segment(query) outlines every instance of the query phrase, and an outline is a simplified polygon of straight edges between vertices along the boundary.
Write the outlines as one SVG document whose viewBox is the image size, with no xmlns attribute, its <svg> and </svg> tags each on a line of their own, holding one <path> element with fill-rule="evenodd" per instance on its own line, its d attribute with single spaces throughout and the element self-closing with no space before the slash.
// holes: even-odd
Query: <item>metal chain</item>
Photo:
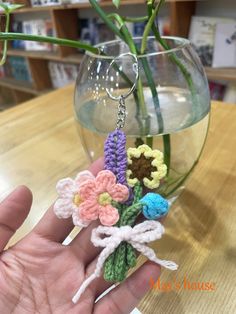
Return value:
<svg viewBox="0 0 236 314">
<path fill-rule="evenodd" d="M 106 92 L 109 97 L 110 98 L 115 101 L 119 101 L 118 107 L 117 120 L 116 128 L 119 129 L 123 128 L 125 124 L 126 116 L 126 110 L 125 99 L 131 95 L 135 89 L 136 87 L 139 76 L 139 73 L 138 60 L 136 55 L 129 52 L 121 54 L 112 60 L 106 72 L 106 81 L 108 81 L 109 76 L 109 72 L 113 65 L 115 63 L 121 58 L 125 56 L 129 56 L 133 58 L 133 62 L 132 67 L 135 74 L 135 76 L 133 84 L 130 88 L 127 93 L 119 96 L 115 96 L 111 94 L 110 90 L 114 91 L 112 87 L 109 91 L 109 86 L 106 86 Z"/>
<path fill-rule="evenodd" d="M 118 109 L 117 118 L 117 129 L 119 129 L 123 128 L 125 124 L 126 114 L 126 110 L 125 99 L 123 95 L 121 95 L 119 99 Z"/>
</svg>

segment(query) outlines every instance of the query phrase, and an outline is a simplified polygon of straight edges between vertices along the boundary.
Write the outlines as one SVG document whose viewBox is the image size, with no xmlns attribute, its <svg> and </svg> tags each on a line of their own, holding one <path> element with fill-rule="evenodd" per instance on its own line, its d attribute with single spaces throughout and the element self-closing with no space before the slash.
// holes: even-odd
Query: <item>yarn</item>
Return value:
<svg viewBox="0 0 236 314">
<path fill-rule="evenodd" d="M 122 281 L 126 278 L 128 270 L 133 267 L 136 266 L 137 262 L 137 255 L 135 249 L 130 244 L 126 242 L 122 242 L 118 247 L 115 252 L 112 253 L 106 260 L 104 266 L 103 275 L 105 280 L 109 282 L 117 282 Z M 120 254 L 124 249 L 125 247 L 125 251 L 121 258 Z"/>
<path fill-rule="evenodd" d="M 160 180 L 165 176 L 167 172 L 167 168 L 164 163 L 163 154 L 160 150 L 153 150 L 147 145 L 143 144 L 136 148 L 128 148 L 127 153 L 128 168 L 126 172 L 127 180 L 129 186 L 134 187 L 138 183 L 140 183 L 147 187 L 147 188 L 152 189 L 158 188 L 160 184 Z"/>
<path fill-rule="evenodd" d="M 117 182 L 122 184 L 126 184 L 126 171 L 127 165 L 126 148 L 125 150 L 126 144 L 126 137 L 123 131 L 116 129 L 115 131 L 110 133 L 107 138 L 104 147 L 104 157 L 105 163 L 104 168 L 111 171 L 116 175 L 117 181 Z"/>
<path fill-rule="evenodd" d="M 143 206 L 142 210 L 143 214 L 147 219 L 154 220 L 159 218 L 167 213 L 169 209 L 169 205 L 167 200 L 162 197 L 161 195 L 153 193 L 147 193 L 144 197 L 140 199 L 140 202 Z"/>
<path fill-rule="evenodd" d="M 88 277 L 83 283 L 72 299 L 73 303 L 77 303 L 83 293 L 92 281 L 96 278 L 100 276 L 102 271 L 104 262 L 106 261 L 107 257 L 111 255 L 120 244 L 123 241 L 127 242 L 131 245 L 150 260 L 162 266 L 171 270 L 175 270 L 179 267 L 174 262 L 170 261 L 162 260 L 157 257 L 153 249 L 150 248 L 145 244 L 161 238 L 164 232 L 164 228 L 159 221 L 146 221 L 133 227 L 129 226 L 115 227 L 108 227 L 100 226 L 96 228 L 92 231 L 91 242 L 97 247 L 102 247 L 104 248 L 100 254 L 93 274 Z"/>
<path fill-rule="evenodd" d="M 93 175 L 90 171 L 85 171 L 79 172 L 74 180 L 70 178 L 65 178 L 58 181 L 56 188 L 58 194 L 58 198 L 55 203 L 53 208 L 55 213 L 58 218 L 62 218 L 66 219 L 72 216 L 74 224 L 81 227 L 84 227 L 88 225 L 88 221 L 82 221 L 79 216 L 79 206 L 83 200 L 80 195 L 80 189 L 83 184 L 89 180 L 94 179 Z"/>
<path fill-rule="evenodd" d="M 113 200 L 117 202 L 122 202 L 127 200 L 129 195 L 129 191 L 126 186 L 118 183 L 116 183 L 116 177 L 111 171 L 107 170 L 103 170 L 98 173 L 97 177 L 92 180 L 88 180 L 81 186 L 80 191 L 80 196 L 84 201 L 80 204 L 79 209 L 79 213 L 81 221 L 90 221 L 95 220 L 99 218 L 102 224 L 108 226 L 114 225 L 119 219 L 119 213 L 117 209 L 111 204 Z"/>
<path fill-rule="evenodd" d="M 117 179 L 117 183 L 128 186 L 126 178 L 127 161 L 126 146 L 126 136 L 124 132 L 118 129 L 116 129 L 116 130 L 108 134 L 107 138 L 104 145 L 104 169 L 109 170 L 114 173 Z M 132 195 L 132 190 L 133 189 L 129 188 L 129 197 L 126 203 L 129 204 L 131 203 L 133 194 Z"/>
<path fill-rule="evenodd" d="M 133 200 L 133 204 L 137 203 L 140 199 L 142 197 L 143 189 L 140 183 L 138 183 L 134 186 L 134 190 L 133 194 L 134 194 Z"/>
<path fill-rule="evenodd" d="M 127 243 L 123 242 L 117 249 L 115 253 L 108 257 L 105 263 L 104 272 L 104 280 L 114 282 L 122 281 L 126 277 L 128 270 L 136 265 L 136 253 L 133 247 Z M 120 214 L 120 219 L 117 226 L 133 225 L 137 217 L 142 209 L 142 205 L 137 203 L 142 196 L 142 188 L 140 184 L 137 184 L 134 188 L 134 192 L 133 205 L 128 207 L 124 207 Z"/>
<path fill-rule="evenodd" d="M 54 205 L 54 211 L 58 218 L 67 218 L 72 216 L 74 224 L 83 227 L 87 226 L 90 222 L 99 218 L 102 224 L 109 226 L 114 225 L 119 219 L 119 211 L 113 206 L 112 202 L 126 202 L 129 196 L 129 191 L 128 187 L 119 183 L 116 183 L 117 180 L 115 175 L 110 170 L 104 170 L 99 172 L 96 178 L 88 171 L 84 171 L 78 174 L 75 180 L 68 178 L 63 179 L 58 182 L 56 187 L 59 197 Z"/>
</svg>

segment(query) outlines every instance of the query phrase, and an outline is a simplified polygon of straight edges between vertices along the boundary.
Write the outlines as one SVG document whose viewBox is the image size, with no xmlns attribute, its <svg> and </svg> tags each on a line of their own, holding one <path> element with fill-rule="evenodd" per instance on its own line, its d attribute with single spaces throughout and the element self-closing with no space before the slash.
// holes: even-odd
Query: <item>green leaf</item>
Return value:
<svg viewBox="0 0 236 314">
<path fill-rule="evenodd" d="M 113 3 L 117 9 L 119 8 L 120 4 L 120 0 L 112 0 Z"/>
<path fill-rule="evenodd" d="M 5 2 L 6 3 L 0 3 L 0 7 L 7 13 L 10 13 L 24 6 L 25 5 L 17 4 L 13 4 Z"/>
</svg>

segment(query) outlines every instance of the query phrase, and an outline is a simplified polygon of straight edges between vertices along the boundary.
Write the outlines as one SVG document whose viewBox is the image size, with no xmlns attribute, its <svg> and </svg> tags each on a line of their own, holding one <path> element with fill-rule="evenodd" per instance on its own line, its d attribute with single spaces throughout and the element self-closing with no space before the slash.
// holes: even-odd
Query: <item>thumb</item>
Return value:
<svg viewBox="0 0 236 314">
<path fill-rule="evenodd" d="M 90 165 L 89 169 L 95 176 L 99 173 L 98 172 L 104 169 L 104 158 L 102 157 L 98 159 Z"/>
</svg>

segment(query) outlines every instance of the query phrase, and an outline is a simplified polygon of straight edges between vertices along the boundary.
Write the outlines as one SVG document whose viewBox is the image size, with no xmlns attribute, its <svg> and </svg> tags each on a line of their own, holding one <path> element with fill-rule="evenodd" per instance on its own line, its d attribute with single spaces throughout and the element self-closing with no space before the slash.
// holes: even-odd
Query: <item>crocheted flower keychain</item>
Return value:
<svg viewBox="0 0 236 314">
<path fill-rule="evenodd" d="M 92 221 L 99 220 L 101 224 L 92 231 L 91 240 L 94 246 L 104 248 L 98 258 L 95 270 L 82 284 L 72 300 L 75 304 L 89 284 L 97 277 L 101 276 L 102 270 L 105 281 L 120 282 L 126 278 L 128 270 L 136 265 L 137 256 L 136 251 L 140 252 L 150 260 L 168 269 L 176 270 L 178 266 L 174 262 L 158 259 L 153 249 L 149 248 L 146 244 L 161 238 L 164 232 L 164 228 L 161 223 L 155 220 L 167 214 L 169 207 L 168 201 L 158 194 L 146 191 L 158 188 L 168 169 L 163 161 L 163 153 L 144 144 L 134 148 L 129 148 L 126 152 L 126 136 L 122 129 L 125 123 L 126 111 L 125 100 L 134 90 L 138 77 L 138 62 L 135 55 L 128 53 L 134 60 L 136 78 L 133 86 L 128 93 L 117 98 L 111 95 L 109 89 L 105 90 L 111 98 L 119 101 L 118 110 L 117 129 L 108 135 L 104 147 L 104 170 L 100 171 L 95 178 L 89 171 L 81 171 L 74 180 L 69 178 L 63 179 L 58 182 L 56 187 L 59 197 L 55 203 L 54 208 L 55 214 L 60 218 L 67 218 L 72 216 L 74 226 L 87 227 Z M 138 217 L 142 217 L 144 222 L 136 223 Z M 108 70 L 116 60 L 114 58 Z"/>
</svg>

